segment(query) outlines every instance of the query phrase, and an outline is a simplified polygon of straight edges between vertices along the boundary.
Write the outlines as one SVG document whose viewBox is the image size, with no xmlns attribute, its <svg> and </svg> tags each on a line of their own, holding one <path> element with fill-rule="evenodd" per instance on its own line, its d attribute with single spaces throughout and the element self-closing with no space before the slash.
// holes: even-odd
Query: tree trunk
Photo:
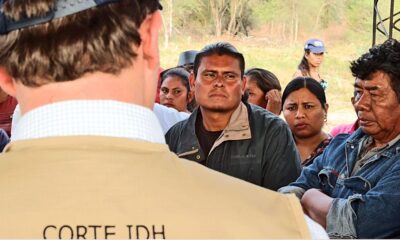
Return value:
<svg viewBox="0 0 400 240">
<path fill-rule="evenodd" d="M 326 7 L 330 4 L 325 2 L 321 5 L 321 6 L 318 11 L 318 16 L 317 14 L 316 22 L 313 28 L 313 31 L 311 32 L 316 32 L 316 31 L 318 28 L 321 16 L 324 9 Z"/>
<path fill-rule="evenodd" d="M 164 48 L 168 48 L 169 46 L 169 42 L 171 35 L 172 37 L 173 21 L 173 0 L 168 0 L 165 11 L 164 10 L 165 14 L 162 14 L 163 18 L 164 37 Z"/>
<path fill-rule="evenodd" d="M 168 19 L 169 23 L 169 27 L 168 34 L 170 38 L 172 36 L 173 24 L 173 0 L 169 0 L 168 2 L 169 8 L 169 14 Z"/>
<path fill-rule="evenodd" d="M 209 2 L 211 10 L 212 15 L 214 19 L 215 29 L 215 33 L 217 37 L 221 36 L 223 31 L 223 21 L 227 8 L 227 6 L 225 6 L 225 0 L 209 0 Z"/>
</svg>

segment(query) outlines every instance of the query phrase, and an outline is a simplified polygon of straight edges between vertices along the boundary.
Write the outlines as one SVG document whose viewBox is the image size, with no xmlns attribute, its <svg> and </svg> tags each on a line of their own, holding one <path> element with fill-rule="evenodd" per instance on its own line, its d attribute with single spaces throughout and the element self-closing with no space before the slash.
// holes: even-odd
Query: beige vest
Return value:
<svg viewBox="0 0 400 240">
<path fill-rule="evenodd" d="M 10 144 L 0 158 L 0 238 L 40 238 L 85 239 L 189 238 L 310 238 L 300 204 L 294 196 L 279 194 L 208 169 L 196 163 L 178 158 L 168 150 L 166 145 L 117 138 L 101 137 L 55 137 L 37 140 L 21 141 Z"/>
</svg>

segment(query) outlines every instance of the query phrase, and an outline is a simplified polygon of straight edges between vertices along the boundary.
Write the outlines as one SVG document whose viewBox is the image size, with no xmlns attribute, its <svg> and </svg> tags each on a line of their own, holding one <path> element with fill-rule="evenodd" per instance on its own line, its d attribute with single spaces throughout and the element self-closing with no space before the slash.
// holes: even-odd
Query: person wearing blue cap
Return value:
<svg viewBox="0 0 400 240">
<path fill-rule="evenodd" d="M 304 76 L 305 77 L 310 77 L 318 81 L 325 90 L 327 87 L 327 82 L 321 78 L 319 73 L 319 69 L 324 59 L 324 54 L 326 51 L 324 44 L 321 40 L 315 38 L 307 40 L 304 46 L 304 54 L 300 63 L 298 66 L 298 70 L 294 74 L 293 78 Z"/>
<path fill-rule="evenodd" d="M 10 95 L 17 98 L 22 115 L 15 127 L 11 141 L 0 156 L 0 239 L 179 239 L 286 238 L 301 239 L 310 238 L 310 233 L 300 205 L 295 197 L 272 192 L 207 169 L 200 165 L 179 158 L 169 150 L 157 118 L 151 110 L 154 104 L 159 64 L 158 34 L 162 24 L 159 0 L 38 0 L 32 1 L 0 0 L 0 64 L 6 71 L 0 71 L 0 87 Z"/>
</svg>

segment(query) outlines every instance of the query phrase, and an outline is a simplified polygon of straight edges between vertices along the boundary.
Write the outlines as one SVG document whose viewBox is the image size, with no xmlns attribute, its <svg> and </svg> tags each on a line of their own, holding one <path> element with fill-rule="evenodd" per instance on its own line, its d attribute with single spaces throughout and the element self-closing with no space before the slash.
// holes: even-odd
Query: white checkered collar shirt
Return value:
<svg viewBox="0 0 400 240">
<path fill-rule="evenodd" d="M 142 106 L 115 101 L 107 100 L 74 100 L 54 103 L 39 107 L 24 114 L 17 123 L 13 132 L 11 141 L 60 136 L 104 136 L 126 138 L 138 140 L 142 140 L 157 143 L 165 143 L 165 139 L 159 121 L 151 110 Z"/>
</svg>

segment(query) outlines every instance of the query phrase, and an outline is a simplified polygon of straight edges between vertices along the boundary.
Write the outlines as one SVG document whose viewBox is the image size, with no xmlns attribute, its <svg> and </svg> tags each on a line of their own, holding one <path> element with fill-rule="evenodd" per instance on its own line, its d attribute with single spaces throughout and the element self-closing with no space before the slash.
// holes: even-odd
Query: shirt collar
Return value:
<svg viewBox="0 0 400 240">
<path fill-rule="evenodd" d="M 60 136 L 100 136 L 117 137 L 141 140 L 157 143 L 165 143 L 164 136 L 157 118 L 151 110 L 142 106 L 109 100 L 75 100 L 54 103 L 39 107 L 26 113 L 21 117 L 16 126 L 12 136 L 11 141 Z"/>
</svg>

